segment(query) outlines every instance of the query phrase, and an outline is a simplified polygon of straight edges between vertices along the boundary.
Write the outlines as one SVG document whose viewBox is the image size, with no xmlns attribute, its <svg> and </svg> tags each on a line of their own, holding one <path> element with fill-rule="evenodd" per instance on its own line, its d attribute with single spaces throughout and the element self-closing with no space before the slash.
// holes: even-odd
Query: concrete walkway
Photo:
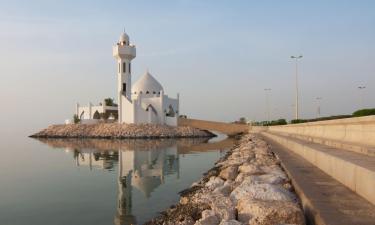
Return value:
<svg viewBox="0 0 375 225">
<path fill-rule="evenodd" d="M 375 206 L 349 189 L 345 186 L 328 175 L 300 156 L 287 149 L 269 138 L 265 138 L 272 146 L 271 150 L 280 158 L 282 165 L 292 180 L 293 185 L 302 202 L 305 212 L 309 224 L 326 225 L 375 225 Z"/>
<path fill-rule="evenodd" d="M 215 131 L 231 136 L 238 135 L 236 134 L 248 133 L 249 129 L 249 125 L 243 124 L 228 123 L 212 121 L 201 120 L 193 119 L 179 118 L 178 121 L 178 125 L 181 126 L 187 126 L 205 130 Z"/>
</svg>

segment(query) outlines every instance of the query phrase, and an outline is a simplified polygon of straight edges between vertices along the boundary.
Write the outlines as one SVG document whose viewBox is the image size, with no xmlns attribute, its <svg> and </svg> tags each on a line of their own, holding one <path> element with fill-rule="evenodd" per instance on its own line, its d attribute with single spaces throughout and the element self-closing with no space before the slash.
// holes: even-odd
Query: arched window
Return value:
<svg viewBox="0 0 375 225">
<path fill-rule="evenodd" d="M 100 115 L 98 111 L 95 111 L 94 115 L 93 113 L 93 119 L 100 119 Z"/>
<path fill-rule="evenodd" d="M 126 63 L 124 61 L 122 65 L 123 69 L 122 67 L 122 72 L 125 73 L 126 71 Z"/>
<path fill-rule="evenodd" d="M 129 73 L 131 73 L 131 63 L 129 61 Z"/>
<path fill-rule="evenodd" d="M 153 90 L 153 94 L 156 94 L 155 90 L 154 92 Z"/>
<path fill-rule="evenodd" d="M 166 116 L 171 117 L 175 117 L 175 112 L 172 106 L 173 105 L 169 105 L 168 109 L 168 113 L 167 111 Z"/>
<path fill-rule="evenodd" d="M 149 94 L 149 91 L 146 91 L 146 94 Z"/>
<path fill-rule="evenodd" d="M 140 95 L 141 94 L 144 92 L 140 91 Z"/>
</svg>

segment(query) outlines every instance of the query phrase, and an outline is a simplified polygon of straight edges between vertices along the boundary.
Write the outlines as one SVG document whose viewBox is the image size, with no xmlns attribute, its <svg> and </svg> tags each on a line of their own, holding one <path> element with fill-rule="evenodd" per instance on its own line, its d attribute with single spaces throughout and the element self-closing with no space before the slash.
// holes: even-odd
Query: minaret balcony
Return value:
<svg viewBox="0 0 375 225">
<path fill-rule="evenodd" d="M 135 58 L 136 56 L 136 50 L 135 46 L 129 46 L 119 45 L 115 45 L 117 46 L 113 46 L 113 56 L 116 58 L 125 58 L 130 60 Z"/>
</svg>

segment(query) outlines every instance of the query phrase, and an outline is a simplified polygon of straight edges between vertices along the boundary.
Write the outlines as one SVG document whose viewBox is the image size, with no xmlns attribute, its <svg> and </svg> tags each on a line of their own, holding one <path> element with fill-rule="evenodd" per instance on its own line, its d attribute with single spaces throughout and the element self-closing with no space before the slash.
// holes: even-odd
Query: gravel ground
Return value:
<svg viewBox="0 0 375 225">
<path fill-rule="evenodd" d="M 204 137 L 212 137 L 216 135 L 208 131 L 198 129 L 190 127 L 181 126 L 175 127 L 165 125 L 147 124 L 129 124 L 107 123 L 99 123 L 97 124 L 80 124 L 58 125 L 52 125 L 41 131 L 30 136 L 30 137 L 45 138 L 110 138 L 114 139 L 139 138 L 171 138 Z"/>
</svg>

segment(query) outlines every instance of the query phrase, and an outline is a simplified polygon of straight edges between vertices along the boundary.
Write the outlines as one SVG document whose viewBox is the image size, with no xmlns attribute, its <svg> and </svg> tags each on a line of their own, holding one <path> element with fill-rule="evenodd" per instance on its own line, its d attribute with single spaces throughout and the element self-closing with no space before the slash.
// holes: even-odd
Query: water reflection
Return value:
<svg viewBox="0 0 375 225">
<path fill-rule="evenodd" d="M 139 196 L 135 199 L 134 195 L 135 191 L 141 192 L 154 215 L 166 207 L 156 201 L 147 201 L 152 196 L 154 191 L 166 183 L 166 176 L 171 180 L 180 180 L 180 156 L 184 157 L 187 154 L 211 151 L 217 151 L 222 153 L 234 144 L 234 140 L 230 139 L 226 139 L 216 142 L 212 142 L 204 138 L 198 139 L 169 139 L 161 140 L 157 139 L 151 140 L 109 140 L 87 139 L 38 139 L 42 142 L 54 148 L 65 149 L 65 151 L 73 154 L 76 166 L 81 167 L 86 167 L 91 170 L 95 169 L 112 171 L 117 169 L 117 209 L 115 214 L 114 223 L 119 225 L 143 223 L 148 216 L 136 218 L 135 214 L 147 215 L 147 213 L 138 211 L 134 212 L 133 202 L 139 200 Z M 166 190 L 175 194 L 182 189 L 175 190 Z M 172 194 L 168 193 L 162 193 L 167 196 Z"/>
</svg>

